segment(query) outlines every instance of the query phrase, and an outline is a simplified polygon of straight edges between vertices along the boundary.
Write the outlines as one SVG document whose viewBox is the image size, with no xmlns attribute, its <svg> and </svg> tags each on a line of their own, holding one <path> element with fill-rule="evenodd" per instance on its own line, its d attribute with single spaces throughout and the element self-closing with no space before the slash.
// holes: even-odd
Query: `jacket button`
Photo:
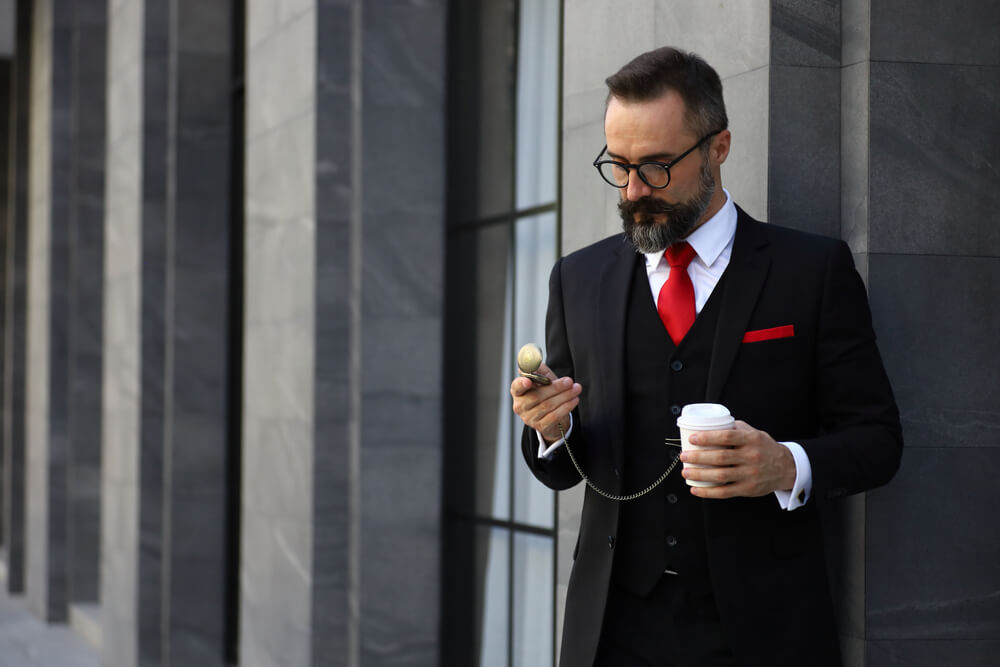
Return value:
<svg viewBox="0 0 1000 667">
<path fill-rule="evenodd" d="M 676 546 L 677 542 L 677 538 L 673 535 L 669 535 L 666 539 L 666 543 L 669 547 L 673 547 Z"/>
<path fill-rule="evenodd" d="M 680 360 L 676 360 L 671 363 L 671 369 L 674 371 L 679 371 L 683 369 L 683 364 Z"/>
<path fill-rule="evenodd" d="M 620 469 L 617 467 L 615 467 L 614 470 L 615 476 L 620 479 L 621 477 Z"/>
<path fill-rule="evenodd" d="M 608 538 L 608 545 L 610 549 L 614 548 L 615 541 L 614 536 L 609 535 Z"/>
<path fill-rule="evenodd" d="M 672 405 L 670 409 L 672 415 L 676 416 L 681 414 L 681 407 L 677 405 Z"/>
<path fill-rule="evenodd" d="M 668 503 L 672 504 L 676 504 L 678 501 L 678 497 L 675 493 L 670 493 L 667 495 L 667 499 Z"/>
</svg>

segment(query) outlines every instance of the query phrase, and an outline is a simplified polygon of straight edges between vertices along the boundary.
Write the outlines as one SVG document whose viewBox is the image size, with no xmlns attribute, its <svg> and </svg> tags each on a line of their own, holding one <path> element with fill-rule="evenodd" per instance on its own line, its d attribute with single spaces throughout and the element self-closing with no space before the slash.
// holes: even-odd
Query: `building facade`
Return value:
<svg viewBox="0 0 1000 667">
<path fill-rule="evenodd" d="M 1000 540 L 994 535 L 1000 463 L 1000 384 L 993 342 L 1000 327 L 1000 229 L 996 166 L 1000 161 L 1000 51 L 995 47 L 1000 11 L 993 2 L 737 0 L 720 4 L 674 0 L 0 0 L 0 282 L 3 379 L 0 478 L 0 581 L 42 620 L 70 624 L 94 644 L 105 667 L 554 666 L 583 490 L 554 494 L 535 483 L 521 461 L 507 391 L 519 345 L 543 339 L 548 271 L 556 258 L 618 230 L 615 196 L 590 166 L 603 143 L 604 78 L 639 52 L 669 43 L 701 54 L 722 76 L 734 142 L 722 179 L 738 203 L 754 217 L 847 240 L 868 287 L 881 350 L 901 408 L 906 441 L 902 467 L 892 485 L 826 508 L 830 567 L 847 665 L 987 665 L 1000 647 Z"/>
</svg>

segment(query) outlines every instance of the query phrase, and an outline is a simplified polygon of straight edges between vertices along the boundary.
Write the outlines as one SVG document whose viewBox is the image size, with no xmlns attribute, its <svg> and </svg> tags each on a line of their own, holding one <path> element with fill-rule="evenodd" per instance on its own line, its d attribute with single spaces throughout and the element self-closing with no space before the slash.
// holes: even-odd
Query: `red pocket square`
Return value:
<svg viewBox="0 0 1000 667">
<path fill-rule="evenodd" d="M 782 338 L 794 337 L 794 325 L 785 325 L 777 327 L 746 332 L 742 341 L 744 343 L 750 343 Z"/>
</svg>

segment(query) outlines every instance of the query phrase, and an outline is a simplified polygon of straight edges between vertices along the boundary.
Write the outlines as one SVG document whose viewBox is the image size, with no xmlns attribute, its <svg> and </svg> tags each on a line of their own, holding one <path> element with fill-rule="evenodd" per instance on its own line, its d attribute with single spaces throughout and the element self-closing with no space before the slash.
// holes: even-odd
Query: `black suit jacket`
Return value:
<svg viewBox="0 0 1000 667">
<path fill-rule="evenodd" d="M 840 664 L 816 502 L 870 489 L 889 482 L 898 467 L 902 446 L 898 412 L 876 345 L 865 290 L 846 243 L 758 222 L 740 210 L 714 341 L 705 401 L 725 404 L 736 417 L 782 441 L 798 441 L 809 456 L 814 480 L 809 504 L 790 513 L 780 509 L 773 495 L 702 502 L 709 565 L 722 625 L 740 665 Z M 546 325 L 547 363 L 558 376 L 571 376 L 584 387 L 569 443 L 588 474 L 600 487 L 618 494 L 624 457 L 624 357 L 625 311 L 636 251 L 618 234 L 558 260 L 552 272 Z M 562 667 L 590 667 L 596 650 L 610 578 L 619 507 L 587 489 L 567 597 L 561 658 Z M 535 476 L 552 489 L 566 489 L 582 481 L 562 447 L 551 460 L 538 460 L 535 434 L 525 430 L 522 453 Z M 795 335 L 756 342 L 743 342 L 747 331 L 793 326 Z"/>
</svg>

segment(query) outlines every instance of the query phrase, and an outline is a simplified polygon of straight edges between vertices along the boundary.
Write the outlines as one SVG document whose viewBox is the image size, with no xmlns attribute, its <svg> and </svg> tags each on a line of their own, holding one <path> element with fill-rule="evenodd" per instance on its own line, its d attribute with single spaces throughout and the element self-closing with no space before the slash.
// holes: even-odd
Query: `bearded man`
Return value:
<svg viewBox="0 0 1000 667">
<path fill-rule="evenodd" d="M 547 362 L 538 370 L 552 381 L 546 386 L 522 377 L 511 382 L 513 409 L 524 421 L 523 455 L 534 476 L 552 489 L 565 489 L 587 479 L 580 529 L 567 596 L 560 664 L 564 667 L 840 665 L 840 658 L 823 550 L 819 503 L 886 484 L 898 468 L 903 446 L 898 411 L 877 349 L 865 290 L 845 243 L 755 221 L 736 206 L 721 182 L 720 168 L 729 153 L 731 139 L 719 76 L 701 57 L 668 47 L 642 54 L 608 79 L 604 147 L 594 163 L 606 183 L 619 189 L 623 232 L 560 259 L 552 270 L 546 328 Z M 714 449 L 683 452 L 677 465 L 678 417 L 687 403 L 722 403 L 738 420 L 732 429 L 700 432 L 690 442 Z"/>
</svg>

